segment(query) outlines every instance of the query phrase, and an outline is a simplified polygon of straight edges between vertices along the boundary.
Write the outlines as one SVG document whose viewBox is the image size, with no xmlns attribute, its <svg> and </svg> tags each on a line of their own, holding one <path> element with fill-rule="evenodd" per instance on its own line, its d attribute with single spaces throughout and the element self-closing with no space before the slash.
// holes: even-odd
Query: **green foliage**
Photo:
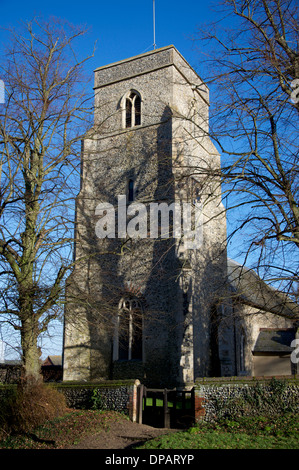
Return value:
<svg viewBox="0 0 299 470">
<path fill-rule="evenodd" d="M 104 405 L 100 391 L 98 389 L 94 389 L 91 397 L 92 407 L 90 407 L 94 410 L 102 410 L 104 407 Z"/>
<path fill-rule="evenodd" d="M 138 448 L 143 449 L 298 449 L 299 416 L 291 413 L 273 418 L 262 416 L 251 417 L 245 416 L 234 420 L 230 419 L 223 419 L 213 423 L 203 422 L 191 428 L 187 431 L 169 434 L 156 439 L 151 440 Z"/>
</svg>

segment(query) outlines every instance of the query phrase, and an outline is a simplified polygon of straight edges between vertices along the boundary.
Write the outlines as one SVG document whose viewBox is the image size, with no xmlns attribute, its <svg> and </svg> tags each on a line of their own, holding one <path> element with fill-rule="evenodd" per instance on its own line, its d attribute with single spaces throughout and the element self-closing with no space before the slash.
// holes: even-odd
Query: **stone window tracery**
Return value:
<svg viewBox="0 0 299 470">
<path fill-rule="evenodd" d="M 124 98 L 123 106 L 124 116 L 123 124 L 125 128 L 129 128 L 141 125 L 141 97 L 138 92 L 134 91 L 130 91 Z"/>
<path fill-rule="evenodd" d="M 142 306 L 140 300 L 135 298 L 123 298 L 119 305 L 116 336 L 114 346 L 114 360 L 142 360 Z"/>
</svg>

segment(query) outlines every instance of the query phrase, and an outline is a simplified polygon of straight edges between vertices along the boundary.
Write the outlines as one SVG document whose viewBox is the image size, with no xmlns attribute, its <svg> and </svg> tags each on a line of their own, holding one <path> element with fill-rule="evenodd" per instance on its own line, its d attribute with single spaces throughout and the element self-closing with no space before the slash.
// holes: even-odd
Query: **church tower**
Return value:
<svg viewBox="0 0 299 470">
<path fill-rule="evenodd" d="M 220 366 L 218 358 L 217 333 L 218 304 L 226 277 L 226 220 L 222 202 L 219 176 L 220 158 L 208 135 L 209 117 L 209 92 L 207 87 L 173 45 L 95 69 L 95 96 L 94 126 L 85 137 L 82 147 L 81 189 L 77 199 L 76 222 L 75 268 L 68 281 L 64 336 L 64 380 L 126 379 L 131 377 L 156 386 L 172 386 L 192 382 L 198 376 L 215 375 Z"/>
</svg>

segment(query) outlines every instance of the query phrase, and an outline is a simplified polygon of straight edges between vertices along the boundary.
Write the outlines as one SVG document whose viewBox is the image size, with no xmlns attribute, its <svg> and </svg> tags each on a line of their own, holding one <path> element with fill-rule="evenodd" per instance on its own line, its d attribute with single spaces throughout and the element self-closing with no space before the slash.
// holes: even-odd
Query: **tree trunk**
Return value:
<svg viewBox="0 0 299 470">
<path fill-rule="evenodd" d="M 38 323 L 34 317 L 30 316 L 22 322 L 21 337 L 21 344 L 23 353 L 22 357 L 25 376 L 26 377 L 32 376 L 36 380 L 41 380 L 40 350 L 37 344 L 38 336 Z"/>
</svg>

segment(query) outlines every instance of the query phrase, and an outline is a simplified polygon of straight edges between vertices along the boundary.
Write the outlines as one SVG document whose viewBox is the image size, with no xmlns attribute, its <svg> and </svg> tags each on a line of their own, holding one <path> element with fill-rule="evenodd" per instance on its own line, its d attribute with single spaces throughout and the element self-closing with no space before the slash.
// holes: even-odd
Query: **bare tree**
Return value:
<svg viewBox="0 0 299 470">
<path fill-rule="evenodd" d="M 236 217 L 236 226 L 231 233 L 235 244 L 246 248 L 244 260 L 257 269 L 260 276 L 289 293 L 297 291 L 298 272 L 299 224 L 298 191 L 298 120 L 299 102 L 296 91 L 299 75 L 298 6 L 294 0 L 224 0 L 220 4 L 219 22 L 199 30 L 196 39 L 200 52 L 206 56 L 202 64 L 202 76 L 210 86 L 213 95 L 211 110 L 210 135 L 222 153 L 222 178 L 224 193 L 227 197 L 227 209 L 232 211 L 231 217 Z"/>
<path fill-rule="evenodd" d="M 23 26 L 22 32 L 11 31 L 10 45 L 1 62 L 0 74 L 5 84 L 6 103 L 0 106 L 0 153 L 1 157 L 0 172 L 1 183 L 0 198 L 0 269 L 1 295 L 0 318 L 3 323 L 11 326 L 20 333 L 22 357 L 26 375 L 38 376 L 40 372 L 38 338 L 60 314 L 65 279 L 72 262 L 73 225 L 74 215 L 74 198 L 78 190 L 80 163 L 81 140 L 88 127 L 92 106 L 84 89 L 84 64 L 87 59 L 79 60 L 74 49 L 76 42 L 87 30 L 53 18 L 48 22 L 35 19 Z"/>
</svg>

